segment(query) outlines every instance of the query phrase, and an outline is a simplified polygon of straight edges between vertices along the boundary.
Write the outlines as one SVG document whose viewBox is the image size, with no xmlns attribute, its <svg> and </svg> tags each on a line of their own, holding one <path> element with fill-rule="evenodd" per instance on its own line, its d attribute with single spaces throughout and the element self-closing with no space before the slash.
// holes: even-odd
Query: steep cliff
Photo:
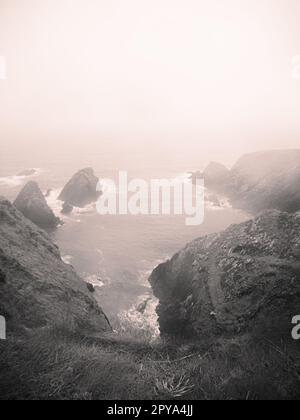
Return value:
<svg viewBox="0 0 300 420">
<path fill-rule="evenodd" d="M 194 181 L 196 177 L 204 178 L 206 186 L 209 190 L 219 193 L 228 197 L 234 207 L 239 208 L 255 213 L 269 209 L 274 209 L 287 212 L 294 212 L 300 210 L 300 150 L 275 150 L 244 155 L 229 172 L 222 164 L 211 163 L 203 173 L 195 173 L 192 177 Z"/>
<path fill-rule="evenodd" d="M 300 150 L 280 150 L 255 153 L 243 156 L 233 167 L 230 174 L 231 182 L 230 180 L 229 191 L 232 201 L 235 206 L 256 212 L 266 209 L 275 209 L 283 211 L 292 212 L 300 210 Z"/>
<path fill-rule="evenodd" d="M 8 332 L 19 331 L 64 323 L 69 327 L 87 334 L 111 330 L 108 320 L 88 289 L 86 284 L 80 279 L 71 266 L 65 264 L 62 260 L 58 249 L 52 242 L 49 236 L 29 221 L 7 200 L 0 198 L 0 314 L 6 317 L 8 324 Z"/>
<path fill-rule="evenodd" d="M 257 336 L 270 337 L 278 337 L 283 340 L 291 340 L 291 318 L 299 313 L 300 291 L 300 214 L 290 214 L 277 211 L 268 211 L 256 218 L 240 225 L 235 225 L 222 233 L 201 238 L 193 242 L 167 262 L 157 267 L 151 276 L 150 280 L 154 293 L 160 301 L 158 309 L 160 327 L 163 334 L 187 335 L 195 338 L 207 340 L 223 336 L 234 337 L 241 334 L 248 334 L 253 338 Z"/>
</svg>

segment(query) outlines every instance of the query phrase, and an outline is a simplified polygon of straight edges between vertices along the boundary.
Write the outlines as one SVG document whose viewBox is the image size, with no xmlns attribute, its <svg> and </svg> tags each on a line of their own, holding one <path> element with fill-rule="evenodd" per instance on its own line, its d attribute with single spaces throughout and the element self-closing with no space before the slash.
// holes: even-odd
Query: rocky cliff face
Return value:
<svg viewBox="0 0 300 420">
<path fill-rule="evenodd" d="M 36 182 L 30 180 L 21 191 L 16 199 L 14 203 L 15 207 L 26 217 L 38 226 L 42 228 L 51 230 L 57 227 L 60 221 L 54 214 L 48 205 L 44 196 Z"/>
<path fill-rule="evenodd" d="M 300 210 L 300 150 L 291 150 L 289 151 L 276 151 L 264 152 L 247 155 L 241 158 L 231 170 L 231 181 L 229 187 L 230 196 L 234 205 L 256 212 L 266 209 L 277 209 L 282 211 L 293 212 Z"/>
<path fill-rule="evenodd" d="M 160 302 L 158 309 L 160 327 L 163 334 L 186 335 L 208 341 L 217 337 L 235 337 L 242 334 L 247 334 L 251 337 L 278 337 L 283 340 L 291 340 L 291 318 L 299 313 L 300 291 L 300 213 L 293 215 L 276 211 L 268 211 L 255 219 L 242 224 L 233 226 L 224 232 L 199 239 L 193 242 L 167 262 L 157 267 L 150 279 L 153 290 Z"/>
<path fill-rule="evenodd" d="M 100 194 L 97 190 L 97 186 L 99 179 L 94 175 L 94 171 L 90 168 L 86 168 L 76 173 L 67 184 L 64 188 L 59 197 L 59 200 L 63 201 L 69 205 L 79 207 L 83 207 L 90 203 L 95 202 L 98 198 Z"/>
<path fill-rule="evenodd" d="M 281 150 L 279 151 L 272 151 L 255 153 L 243 156 L 234 166 L 230 171 L 226 171 L 226 168 L 219 164 L 213 163 L 209 165 L 203 173 L 194 174 L 194 178 L 199 176 L 205 179 L 206 186 L 213 191 L 227 196 L 230 200 L 234 207 L 239 208 L 255 213 L 268 209 L 276 209 L 281 211 L 292 212 L 300 210 L 300 150 Z"/>
<path fill-rule="evenodd" d="M 50 325 L 59 325 L 66 322 L 69 326 L 86 334 L 92 334 L 110 330 L 109 322 L 89 291 L 86 284 L 78 277 L 71 266 L 65 264 L 62 260 L 58 249 L 52 242 L 49 236 L 29 221 L 9 202 L 0 197 L 0 314 L 6 317 L 8 324 L 8 332 L 21 331 L 27 328 L 33 329 Z"/>
</svg>

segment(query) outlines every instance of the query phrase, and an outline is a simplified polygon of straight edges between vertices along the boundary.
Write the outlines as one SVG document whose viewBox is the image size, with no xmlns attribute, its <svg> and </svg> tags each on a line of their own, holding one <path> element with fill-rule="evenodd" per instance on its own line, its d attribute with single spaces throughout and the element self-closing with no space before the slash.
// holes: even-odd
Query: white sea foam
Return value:
<svg viewBox="0 0 300 420">
<path fill-rule="evenodd" d="M 95 287 L 103 287 L 105 285 L 103 281 L 98 277 L 100 276 L 94 275 L 90 275 L 86 277 L 85 276 L 85 281 L 88 283 L 92 284 Z"/>
<path fill-rule="evenodd" d="M 27 181 L 40 175 L 42 171 L 42 169 L 40 168 L 31 168 L 36 172 L 32 175 L 28 176 L 21 176 L 15 175 L 4 177 L 0 177 L 0 185 L 2 185 L 10 187 L 15 187 L 20 186 L 23 184 Z"/>
<path fill-rule="evenodd" d="M 69 255 L 64 255 L 66 256 L 62 256 L 62 258 L 63 262 L 69 265 L 71 265 L 73 258 L 73 257 Z"/>
<path fill-rule="evenodd" d="M 81 221 L 81 219 L 77 217 L 83 214 L 86 214 L 95 212 L 96 207 L 95 203 L 92 203 L 84 207 L 85 208 L 74 207 L 72 213 L 69 215 L 63 215 L 61 212 L 63 206 L 63 202 L 61 200 L 57 200 L 62 190 L 62 188 L 58 188 L 58 189 L 51 190 L 50 193 L 46 199 L 49 206 L 55 214 L 56 216 L 66 220 L 67 219 L 73 216 L 73 220 L 78 223 L 82 222 Z"/>
<path fill-rule="evenodd" d="M 154 262 L 151 268 L 147 270 L 139 270 L 138 273 L 138 281 L 140 285 L 145 286 L 149 286 L 149 278 L 154 269 L 161 264 L 167 261 L 170 257 L 171 256 L 165 256 L 165 257 L 158 259 Z M 141 263 L 145 263 L 147 261 L 141 261 Z"/>
<path fill-rule="evenodd" d="M 222 211 L 227 209 L 231 209 L 233 208 L 228 199 L 224 197 L 218 197 L 217 195 L 218 202 L 219 200 L 219 205 L 216 205 L 214 201 L 209 200 L 209 199 L 207 196 L 205 199 L 205 205 L 206 209 L 213 211 Z"/>
<path fill-rule="evenodd" d="M 57 189 L 51 190 L 49 194 L 46 198 L 48 205 L 52 210 L 57 217 L 63 218 L 63 215 L 61 214 L 62 204 L 63 204 L 58 198 L 62 190 L 60 187 L 59 189 Z"/>
<path fill-rule="evenodd" d="M 158 303 L 158 299 L 155 298 L 150 289 L 149 288 L 149 293 L 144 294 L 139 297 L 136 302 L 129 310 L 121 312 L 118 316 L 119 317 L 121 328 L 124 324 L 124 328 L 126 331 L 126 324 L 134 327 L 135 329 L 144 330 L 151 333 L 152 339 L 155 340 L 160 334 L 158 321 L 158 317 L 156 310 Z M 148 270 L 143 270 L 139 271 L 139 284 L 144 286 L 149 287 L 149 278 L 154 268 L 168 259 L 167 255 L 166 257 L 157 260 L 152 264 L 152 268 Z"/>
<path fill-rule="evenodd" d="M 96 210 L 96 205 L 95 203 L 91 203 L 82 208 L 76 207 L 75 206 L 72 213 L 75 215 L 79 215 L 83 214 L 94 213 Z"/>
<path fill-rule="evenodd" d="M 118 316 L 120 321 L 121 329 L 123 324 L 126 331 L 126 325 L 130 325 L 135 328 L 139 330 L 145 330 L 151 333 L 152 339 L 155 340 L 160 334 L 158 323 L 158 318 L 156 310 L 158 304 L 158 300 L 149 294 L 140 296 L 136 304 L 135 304 L 127 311 L 122 311 Z M 144 311 L 139 310 L 140 306 L 146 304 Z"/>
</svg>

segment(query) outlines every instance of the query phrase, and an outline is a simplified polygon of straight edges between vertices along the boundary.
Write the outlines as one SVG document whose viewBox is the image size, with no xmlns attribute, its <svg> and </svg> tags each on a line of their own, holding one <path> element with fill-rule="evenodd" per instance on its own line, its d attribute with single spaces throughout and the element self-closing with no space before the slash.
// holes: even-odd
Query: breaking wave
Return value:
<svg viewBox="0 0 300 420">
<path fill-rule="evenodd" d="M 0 185 L 2 185 L 10 187 L 16 187 L 20 186 L 26 182 L 28 180 L 36 177 L 39 176 L 43 169 L 39 168 L 34 168 L 32 169 L 36 172 L 32 175 L 15 175 L 4 177 L 0 177 Z"/>
</svg>

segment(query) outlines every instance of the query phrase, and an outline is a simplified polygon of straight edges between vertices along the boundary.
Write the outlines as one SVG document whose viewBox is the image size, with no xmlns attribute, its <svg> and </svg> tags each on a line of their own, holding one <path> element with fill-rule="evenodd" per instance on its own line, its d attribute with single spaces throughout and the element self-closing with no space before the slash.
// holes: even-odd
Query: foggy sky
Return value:
<svg viewBox="0 0 300 420">
<path fill-rule="evenodd" d="M 0 0 L 0 55 L 5 57 L 7 64 L 7 80 L 0 82 L 0 144 L 3 150 L 10 147 L 20 148 L 35 143 L 41 147 L 51 139 L 52 144 L 68 147 L 73 142 L 117 145 L 121 142 L 133 148 L 174 147 L 180 152 L 188 148 L 191 154 L 196 152 L 231 160 L 243 152 L 274 148 L 295 148 L 299 146 L 300 126 L 300 81 L 292 78 L 292 58 L 300 53 L 300 0 L 62 0 Z"/>
</svg>

